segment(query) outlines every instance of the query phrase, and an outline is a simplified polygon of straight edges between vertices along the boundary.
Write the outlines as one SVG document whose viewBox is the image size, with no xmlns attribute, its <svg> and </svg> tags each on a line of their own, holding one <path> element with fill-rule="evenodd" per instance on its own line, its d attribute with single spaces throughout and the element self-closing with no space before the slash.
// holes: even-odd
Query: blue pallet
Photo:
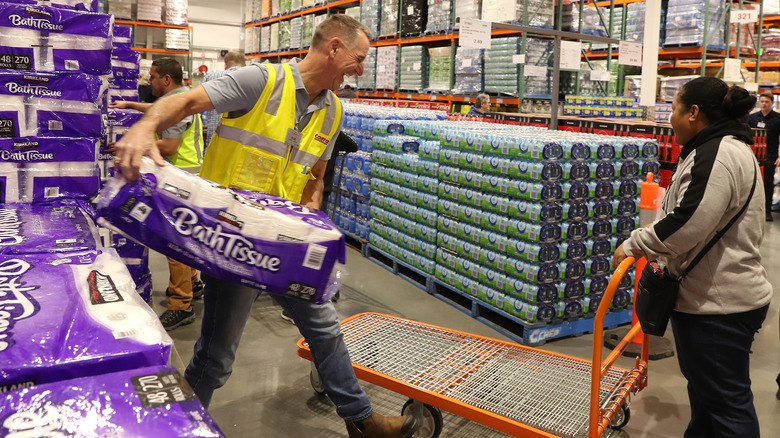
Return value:
<svg viewBox="0 0 780 438">
<path fill-rule="evenodd" d="M 395 274 L 400 276 L 410 283 L 426 292 L 430 293 L 433 286 L 433 276 L 422 271 L 404 262 L 400 261 L 395 257 L 370 244 L 368 244 L 364 253 L 365 257 L 382 267 Z"/>
<path fill-rule="evenodd" d="M 431 293 L 438 298 L 469 315 L 520 344 L 530 346 L 541 346 L 547 341 L 572 336 L 578 336 L 593 332 L 594 317 L 548 323 L 530 323 L 518 318 L 455 288 L 434 278 Z M 613 329 L 620 325 L 632 323 L 632 308 L 620 311 L 610 312 L 606 315 L 604 322 L 605 329 Z"/>
</svg>

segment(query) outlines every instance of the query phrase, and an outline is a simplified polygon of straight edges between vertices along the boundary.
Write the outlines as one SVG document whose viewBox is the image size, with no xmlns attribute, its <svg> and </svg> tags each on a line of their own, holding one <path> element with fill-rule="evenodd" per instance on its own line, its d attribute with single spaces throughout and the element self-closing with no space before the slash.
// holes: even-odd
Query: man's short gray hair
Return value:
<svg viewBox="0 0 780 438">
<path fill-rule="evenodd" d="M 490 98 L 489 95 L 485 94 L 480 94 L 476 97 L 475 101 L 475 105 L 477 108 L 481 108 L 484 103 L 489 103 Z"/>
<path fill-rule="evenodd" d="M 357 45 L 358 31 L 364 33 L 370 42 L 373 38 L 373 34 L 364 24 L 345 14 L 336 14 L 329 17 L 322 22 L 316 29 L 313 36 L 311 47 L 315 49 L 319 48 L 332 38 L 339 37 L 350 50 Z"/>
</svg>

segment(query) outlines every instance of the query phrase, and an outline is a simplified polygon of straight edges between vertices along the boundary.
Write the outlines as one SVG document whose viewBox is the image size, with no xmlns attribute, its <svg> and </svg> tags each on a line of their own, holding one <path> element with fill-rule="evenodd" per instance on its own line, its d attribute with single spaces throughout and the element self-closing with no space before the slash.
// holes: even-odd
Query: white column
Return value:
<svg viewBox="0 0 780 438">
<path fill-rule="evenodd" d="M 649 107 L 654 107 L 656 102 L 656 90 L 658 66 L 658 56 L 660 32 L 661 14 L 661 0 L 645 0 L 646 7 L 644 29 L 643 54 L 641 83 L 640 106 Z"/>
</svg>

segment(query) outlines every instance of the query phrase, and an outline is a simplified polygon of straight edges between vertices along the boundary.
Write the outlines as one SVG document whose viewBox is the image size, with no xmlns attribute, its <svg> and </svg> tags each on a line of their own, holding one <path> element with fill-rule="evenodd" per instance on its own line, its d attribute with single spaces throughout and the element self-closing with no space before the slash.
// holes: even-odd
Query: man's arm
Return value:
<svg viewBox="0 0 780 438">
<path fill-rule="evenodd" d="M 145 112 L 153 105 L 150 103 L 137 102 L 127 101 L 116 101 L 109 104 L 109 108 L 128 109 L 136 110 L 138 111 Z"/>
<path fill-rule="evenodd" d="M 315 178 L 307 183 L 302 193 L 301 204 L 312 209 L 319 209 L 322 204 L 322 198 L 324 187 L 324 175 L 328 161 L 326 160 L 319 160 L 312 169 L 312 174 Z"/>
<path fill-rule="evenodd" d="M 131 128 L 116 144 L 116 155 L 124 178 L 128 181 L 136 180 L 141 176 L 139 171 L 142 157 L 148 155 L 160 166 L 165 166 L 164 161 L 154 139 L 154 133 L 162 131 L 174 125 L 189 115 L 213 109 L 213 104 L 201 85 L 186 93 L 180 93 L 159 99 L 145 113 L 144 117 L 135 124 Z"/>
</svg>

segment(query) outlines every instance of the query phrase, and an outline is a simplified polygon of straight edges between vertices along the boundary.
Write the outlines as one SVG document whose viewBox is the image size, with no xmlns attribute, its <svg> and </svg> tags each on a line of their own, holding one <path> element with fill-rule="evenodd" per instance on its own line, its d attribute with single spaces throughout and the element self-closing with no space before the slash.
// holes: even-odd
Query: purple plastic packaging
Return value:
<svg viewBox="0 0 780 438">
<path fill-rule="evenodd" d="M 100 225 L 109 225 L 154 250 L 216 277 L 248 285 L 266 292 L 296 297 L 320 304 L 329 300 L 338 288 L 338 277 L 343 274 L 339 266 L 345 262 L 345 238 L 323 212 L 315 211 L 278 197 L 252 192 L 252 200 L 171 166 L 158 167 L 145 158 L 140 180 L 125 184 L 121 176 L 109 180 L 99 196 L 97 209 Z M 294 234 L 275 230 L 282 225 L 297 229 Z M 296 236 L 318 236 L 305 240 Z"/>
<path fill-rule="evenodd" d="M 119 257 L 113 249 L 92 252 L 57 254 L 11 255 L 0 256 L 0 317 L 3 323 L 0 328 L 0 393 L 14 385 L 20 387 L 155 365 L 167 365 L 172 342 L 154 313 L 138 295 L 134 285 Z"/>
<path fill-rule="evenodd" d="M 90 377 L 86 377 L 7 392 L 0 404 L 0 436 L 17 437 L 72 437 L 76 438 L 97 437 L 223 437 L 224 435 L 178 372 L 170 366 L 154 366 Z"/>
<path fill-rule="evenodd" d="M 8 203 L 0 205 L 0 254 L 7 255 L 64 252 L 94 250 L 100 248 L 100 242 L 96 227 L 92 221 L 76 203 L 57 202 L 48 205 L 42 204 L 18 204 Z"/>
<path fill-rule="evenodd" d="M 114 25 L 113 31 L 112 44 L 114 48 L 128 48 L 128 49 L 132 47 L 132 40 L 133 36 L 132 31 L 132 27 L 128 26 L 118 25 Z"/>
<path fill-rule="evenodd" d="M 128 48 L 117 47 L 112 50 L 111 57 L 111 68 L 112 72 L 115 77 L 133 78 L 137 78 L 140 72 L 140 53 Z"/>
<path fill-rule="evenodd" d="M 8 163 L 48 163 L 71 162 L 94 162 L 98 143 L 97 138 L 75 138 L 53 137 L 44 138 L 30 137 L 20 137 L 16 138 L 0 138 L 0 161 Z"/>
<path fill-rule="evenodd" d="M 7 3 L 0 3 L 0 35 L 4 36 L 0 52 L 5 55 L 12 55 L 7 62 L 1 63 L 0 67 L 6 69 L 34 71 L 80 72 L 95 75 L 109 74 L 111 69 L 111 39 L 113 20 L 112 15 L 85 12 L 43 5 L 30 5 Z"/>
<path fill-rule="evenodd" d="M 98 12 L 99 6 L 99 0 L 6 0 L 7 3 L 11 3 L 29 5 L 48 5 L 64 9 L 69 9 L 87 12 Z"/>
</svg>

